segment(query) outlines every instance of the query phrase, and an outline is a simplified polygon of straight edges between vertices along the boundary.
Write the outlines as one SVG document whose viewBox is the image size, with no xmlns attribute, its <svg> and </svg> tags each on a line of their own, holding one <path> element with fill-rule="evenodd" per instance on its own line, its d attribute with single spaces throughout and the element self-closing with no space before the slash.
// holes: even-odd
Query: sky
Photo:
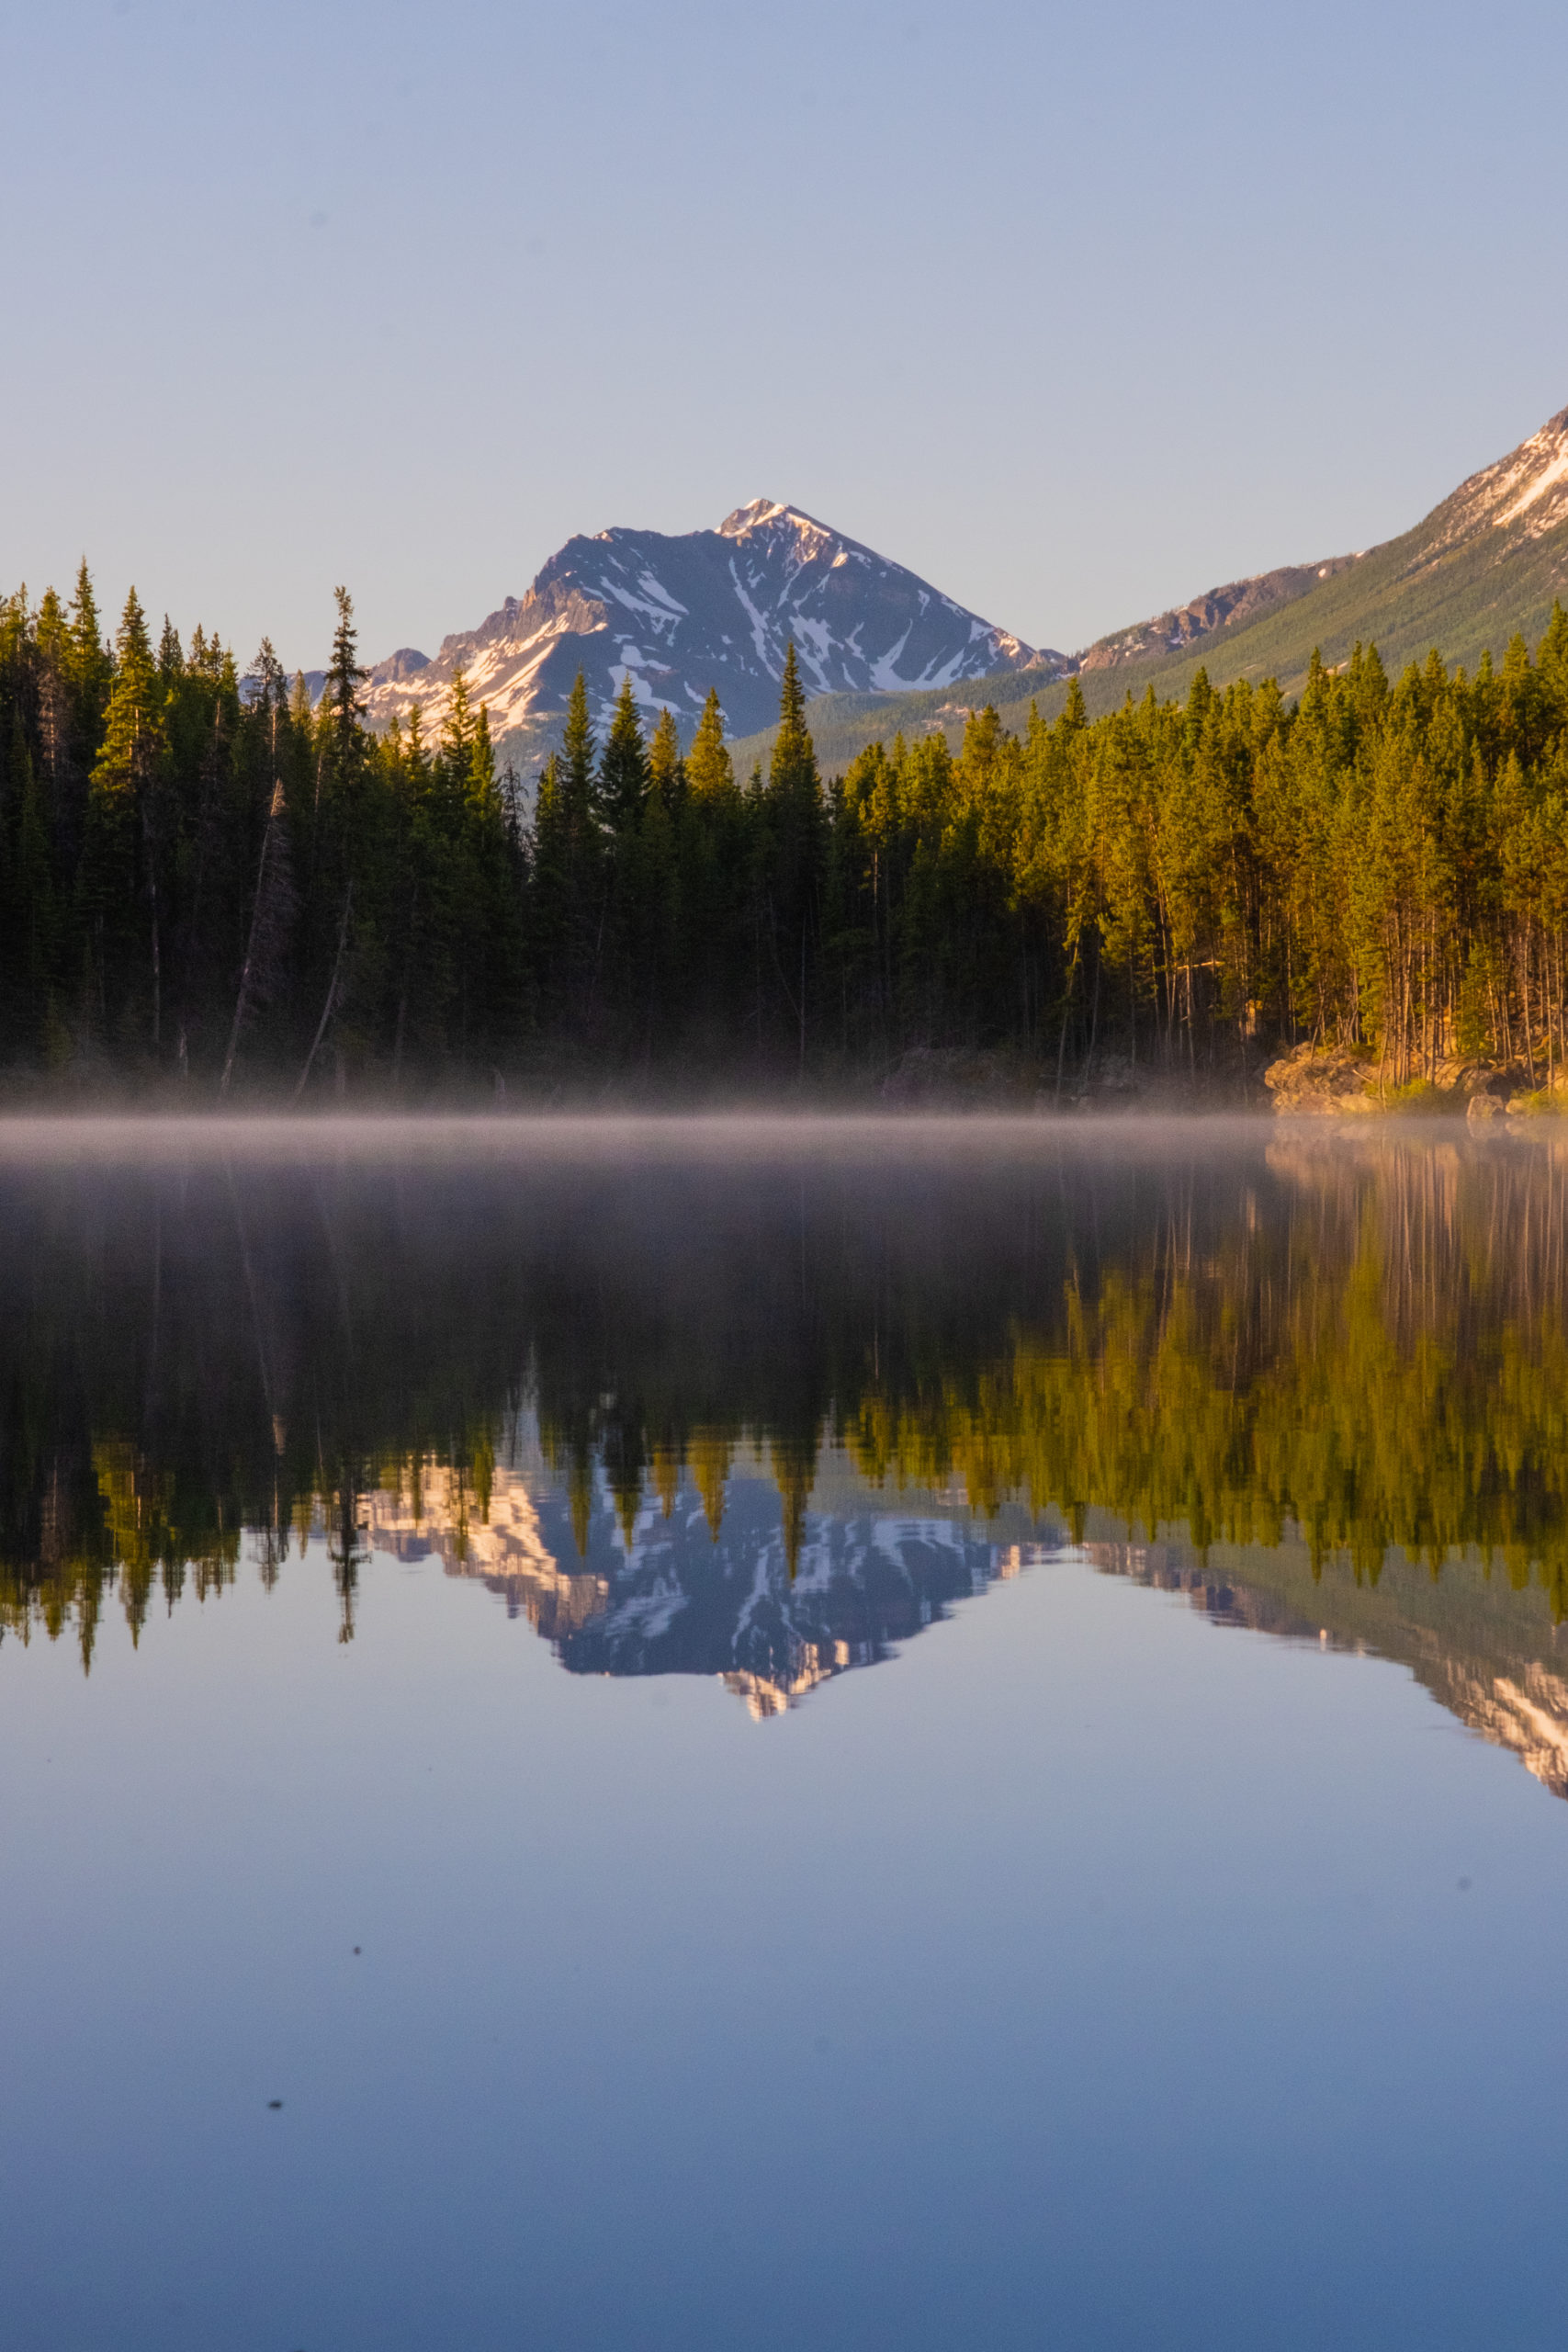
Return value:
<svg viewBox="0 0 1568 2352">
<path fill-rule="evenodd" d="M 1033 643 L 1068 650 L 1240 574 L 1361 548 L 1394 534 L 1568 402 L 1568 306 L 1561 246 L 1568 164 L 1561 126 L 1568 10 L 1527 0 L 1457 5 L 1083 5 L 798 0 L 787 10 L 698 0 L 448 0 L 439 8 L 355 0 L 259 0 L 243 10 L 183 0 L 0 4 L 0 591 L 68 584 L 84 552 L 111 615 L 133 582 L 154 617 L 207 625 L 248 659 L 265 631 L 289 667 L 323 660 L 338 581 L 353 591 L 367 657 L 476 625 L 572 534 L 624 525 L 681 533 L 759 495 L 794 502 Z"/>
</svg>

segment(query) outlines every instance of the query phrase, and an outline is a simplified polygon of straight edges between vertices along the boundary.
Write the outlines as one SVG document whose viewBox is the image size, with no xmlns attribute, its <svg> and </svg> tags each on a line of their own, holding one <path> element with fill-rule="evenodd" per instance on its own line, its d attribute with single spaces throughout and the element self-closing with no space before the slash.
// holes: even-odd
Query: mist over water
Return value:
<svg viewBox="0 0 1568 2352">
<path fill-rule="evenodd" d="M 1521 2189 L 1512 2160 L 1521 2107 L 1561 2103 L 1563 2049 L 1551 1955 L 1567 1925 L 1568 1639 L 1568 1156 L 1547 1137 L 1217 1122 L 603 1117 L 0 1124 L 0 1756 L 10 1796 L 0 1979 L 41 2023 L 8 2066 L 0 2144 L 18 2189 L 0 2242 L 33 2345 L 679 2345 L 798 2341 L 802 2262 L 828 2344 L 1551 2341 L 1551 2222 L 1568 2165 L 1547 2129 Z M 1227 2229 L 1197 2247 L 1172 2185 L 1201 2177 Z M 1384 2184 L 1374 2218 L 1353 2187 L 1367 2164 Z"/>
</svg>

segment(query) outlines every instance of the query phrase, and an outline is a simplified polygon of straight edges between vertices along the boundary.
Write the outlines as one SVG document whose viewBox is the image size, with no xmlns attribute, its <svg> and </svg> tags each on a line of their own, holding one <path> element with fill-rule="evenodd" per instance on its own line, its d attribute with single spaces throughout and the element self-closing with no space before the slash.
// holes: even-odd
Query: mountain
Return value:
<svg viewBox="0 0 1568 2352">
<path fill-rule="evenodd" d="M 602 1482 L 590 1520 L 586 1555 L 580 1557 L 568 1498 L 547 1479 L 496 1464 L 484 1510 L 449 1471 L 434 1462 L 422 1464 L 417 1487 L 369 1494 L 362 1524 L 371 1549 L 409 1561 L 439 1555 L 449 1576 L 478 1578 L 504 1600 L 510 1615 L 525 1614 L 573 1673 L 645 1676 L 673 1672 L 720 1677 L 758 1718 L 778 1713 L 836 1672 L 880 1662 L 963 1600 L 1017 1573 L 1024 1555 L 933 1511 L 891 1511 L 874 1497 L 857 1490 L 852 1512 L 806 1511 L 794 1555 L 787 1546 L 776 1487 L 765 1477 L 735 1476 L 727 1487 L 722 1527 L 713 1528 L 694 1490 L 685 1486 L 666 1510 L 649 1499 L 626 1531 Z"/>
<path fill-rule="evenodd" d="M 713 529 L 676 536 L 619 528 L 567 541 L 521 599 L 509 598 L 476 629 L 446 637 L 434 659 L 406 646 L 375 665 L 367 687 L 369 718 L 379 729 L 420 701 L 428 732 L 439 729 L 455 671 L 462 667 L 504 756 L 526 772 L 554 741 L 578 666 L 586 670 L 594 718 L 602 728 L 623 680 L 629 677 L 647 725 L 670 707 L 687 739 L 710 685 L 717 687 L 742 770 L 769 749 L 785 646 L 793 636 L 812 704 L 811 724 L 824 770 L 841 769 L 866 742 L 941 728 L 956 741 L 971 707 L 994 701 L 1009 726 L 1026 725 L 1031 703 L 1053 717 L 1076 673 L 1092 714 L 1115 707 L 1126 694 L 1183 695 L 1200 663 L 1215 684 L 1275 677 L 1287 692 L 1299 690 L 1315 648 L 1331 665 L 1347 661 L 1356 642 L 1376 643 L 1391 672 L 1438 649 L 1472 668 L 1488 648 L 1499 658 L 1516 630 L 1533 644 L 1544 631 L 1555 597 L 1568 598 L 1568 408 L 1506 456 L 1472 476 L 1408 533 L 1366 550 L 1279 568 L 1207 590 L 1186 604 L 1111 633 L 1072 656 L 1032 647 L 958 605 L 908 571 L 791 506 L 754 500 Z"/>
<path fill-rule="evenodd" d="M 868 1496 L 855 1513 L 806 1511 L 793 1565 L 773 1481 L 741 1476 L 728 1484 L 722 1526 L 716 1537 L 694 1492 L 683 1488 L 667 1514 L 655 1499 L 641 1510 L 628 1543 L 623 1542 L 604 1497 L 591 1532 L 586 1567 L 598 1567 L 606 1589 L 604 1608 L 553 1634 L 557 1653 L 570 1672 L 585 1675 L 643 1676 L 675 1673 L 718 1676 L 758 1718 L 776 1713 L 837 1673 L 882 1662 L 962 1601 L 1016 1573 L 1018 1564 L 980 1531 L 917 1510 L 893 1513 Z M 574 1554 L 565 1499 L 546 1497 L 540 1520 L 563 1558 Z"/>
<path fill-rule="evenodd" d="M 1182 695 L 1201 663 L 1215 684 L 1275 677 L 1287 692 L 1299 691 L 1315 648 L 1331 666 L 1347 661 L 1357 642 L 1376 644 L 1391 673 L 1438 648 L 1449 662 L 1473 667 L 1487 649 L 1499 659 L 1516 631 L 1533 647 L 1546 628 L 1554 599 L 1568 601 L 1568 408 L 1505 457 L 1472 476 L 1408 532 L 1362 552 L 1277 570 L 1206 592 L 1188 604 L 1111 634 L 1081 651 L 1036 694 L 1035 681 L 1003 674 L 978 686 L 874 698 L 840 695 L 814 705 L 810 721 L 825 769 L 841 767 L 864 742 L 942 728 L 955 741 L 972 703 L 992 700 L 1010 727 L 1026 724 L 1031 699 L 1046 718 L 1061 707 L 1068 673 L 1077 673 L 1091 714 L 1113 707 L 1128 694 Z M 735 747 L 741 763 L 766 752 L 769 733 Z"/>
<path fill-rule="evenodd" d="M 1319 584 L 1362 560 L 1359 556 L 1334 558 L 1314 565 L 1284 567 L 1212 589 L 1187 605 L 1099 640 L 1077 658 L 1075 668 L 1084 674 L 1184 653 L 1223 629 L 1238 629 L 1282 605 L 1295 601 Z"/>
<path fill-rule="evenodd" d="M 1202 657 L 1213 680 L 1274 675 L 1287 687 L 1299 685 L 1315 647 L 1331 666 L 1348 659 L 1356 642 L 1376 643 L 1391 672 L 1424 659 L 1432 648 L 1472 669 L 1488 649 L 1500 660 L 1516 631 L 1533 645 L 1545 631 L 1554 599 L 1568 596 L 1568 408 L 1504 458 L 1470 477 L 1409 532 L 1361 554 L 1314 568 L 1301 593 L 1276 597 L 1265 610 L 1220 616 L 1213 628 L 1169 649 L 1155 666 Z M 1082 671 L 1117 668 L 1115 640 L 1103 640 L 1081 658 Z"/>
<path fill-rule="evenodd" d="M 807 1510 L 792 1559 L 774 1484 L 761 1476 L 735 1476 L 716 1530 L 686 1484 L 665 1509 L 650 1495 L 624 1529 L 606 1485 L 599 1480 L 580 1555 L 568 1498 L 534 1464 L 531 1478 L 498 1463 L 484 1510 L 454 1474 L 429 1461 L 413 1488 L 369 1494 L 362 1524 L 373 1550 L 411 1561 L 439 1555 L 449 1576 L 479 1579 L 532 1623 L 573 1674 L 639 1677 L 672 1673 L 717 1677 L 760 1719 L 778 1714 L 837 1673 L 882 1662 L 962 1602 L 1049 1560 L 1082 1558 L 1100 1572 L 1185 1596 L 1214 1623 L 1401 1663 L 1438 1702 L 1487 1742 L 1511 1750 L 1551 1794 L 1568 1798 L 1568 1693 L 1548 1596 L 1538 1585 L 1520 1590 L 1473 1558 L 1447 1558 L 1438 1579 L 1425 1561 L 1391 1549 L 1371 1579 L 1341 1555 L 1317 1555 L 1292 1526 L 1274 1543 L 1191 1544 L 1168 1528 L 1157 1543 L 1133 1542 L 1115 1514 L 1091 1509 L 1079 1551 L 1008 1504 L 982 1527 L 934 1497 L 906 1490 L 896 1502 L 841 1468 L 823 1478 L 822 1507 Z"/>
<path fill-rule="evenodd" d="M 1371 1577 L 1344 1557 L 1325 1559 L 1292 1527 L 1278 1544 L 1192 1545 L 1168 1530 L 1159 1543 L 1129 1542 L 1125 1532 L 1086 1544 L 1086 1556 L 1100 1572 L 1183 1595 L 1214 1623 L 1396 1662 L 1476 1736 L 1514 1754 L 1550 1793 L 1568 1799 L 1568 1690 L 1548 1596 L 1539 1588 L 1519 1592 L 1477 1560 L 1449 1557 L 1436 1578 L 1427 1559 L 1392 1548 Z"/>
<path fill-rule="evenodd" d="M 553 741 L 579 666 L 586 672 L 592 712 L 601 727 L 628 677 L 648 726 L 668 707 L 688 738 L 711 687 L 717 687 L 732 733 L 749 734 L 774 718 L 785 650 L 793 637 L 808 695 L 947 687 L 1001 673 L 1027 672 L 1043 682 L 1066 668 L 1062 655 L 1034 649 L 948 598 L 910 571 L 790 506 L 758 500 L 731 513 L 716 529 L 674 536 L 621 528 L 571 539 L 547 561 L 522 599 L 509 598 L 476 629 L 446 637 L 435 659 L 404 647 L 372 669 L 367 692 L 370 722 L 379 729 L 420 701 L 428 734 L 439 729 L 455 672 L 465 669 L 470 694 L 489 709 L 492 735 L 521 767 Z"/>
</svg>

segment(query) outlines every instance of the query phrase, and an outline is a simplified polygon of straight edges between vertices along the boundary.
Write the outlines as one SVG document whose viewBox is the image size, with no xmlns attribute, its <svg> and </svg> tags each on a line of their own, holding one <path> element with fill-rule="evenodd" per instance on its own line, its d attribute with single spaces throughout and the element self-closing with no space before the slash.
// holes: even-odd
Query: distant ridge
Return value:
<svg viewBox="0 0 1568 2352">
<path fill-rule="evenodd" d="M 1375 643 L 1391 672 L 1424 659 L 1432 649 L 1472 670 L 1486 650 L 1500 660 L 1516 632 L 1533 647 L 1546 629 L 1554 599 L 1568 603 L 1568 408 L 1506 456 L 1468 478 L 1407 534 L 1362 552 L 1281 569 L 1212 590 L 1186 605 L 1102 638 L 1074 659 L 1036 695 L 1017 677 L 1002 675 L 963 692 L 908 694 L 874 700 L 837 696 L 812 706 L 812 728 L 825 765 L 837 767 L 865 742 L 940 727 L 955 738 L 972 702 L 992 700 L 1010 726 L 1024 722 L 1032 699 L 1048 718 L 1065 699 L 1066 674 L 1077 673 L 1091 714 L 1115 707 L 1128 694 L 1180 695 L 1201 664 L 1215 684 L 1275 677 L 1286 692 L 1299 692 L 1315 649 L 1331 667 L 1348 661 L 1357 642 Z M 743 763 L 766 750 L 765 731 L 735 748 Z"/>
<path fill-rule="evenodd" d="M 1280 605 L 1294 601 L 1361 560 L 1358 555 L 1330 559 L 1315 565 L 1285 567 L 1212 589 L 1185 605 L 1097 641 L 1077 658 L 1074 667 L 1082 674 L 1181 654 L 1224 629 L 1238 629 Z"/>
<path fill-rule="evenodd" d="M 1241 587 L 1271 594 L 1264 609 L 1243 599 L 1212 627 L 1168 648 L 1167 660 L 1200 650 L 1213 678 L 1277 675 L 1283 686 L 1298 685 L 1316 648 L 1330 665 L 1348 659 L 1356 642 L 1376 642 L 1389 668 L 1423 659 L 1432 648 L 1472 669 L 1486 650 L 1501 659 L 1510 637 L 1521 632 L 1532 643 L 1545 631 L 1554 599 L 1568 595 L 1568 408 L 1503 458 L 1471 476 L 1409 532 L 1357 556 L 1337 558 L 1293 575 L 1303 583 L 1292 594 L 1287 573 L 1271 573 Z M 1108 639 L 1082 658 L 1087 674 L 1116 642 Z M 1217 591 L 1216 605 L 1233 592 Z"/>
</svg>

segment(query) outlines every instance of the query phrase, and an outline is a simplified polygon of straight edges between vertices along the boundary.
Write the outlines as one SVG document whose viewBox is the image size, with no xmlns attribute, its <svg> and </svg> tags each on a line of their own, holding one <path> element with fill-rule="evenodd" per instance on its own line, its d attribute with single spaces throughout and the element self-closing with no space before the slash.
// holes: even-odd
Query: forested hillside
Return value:
<svg viewBox="0 0 1568 2352">
<path fill-rule="evenodd" d="M 1056 716 L 975 714 L 955 752 L 940 734 L 866 750 L 824 782 L 792 650 L 769 764 L 738 775 L 716 695 L 684 754 L 668 716 L 647 741 L 628 687 L 597 743 L 582 684 L 528 812 L 457 676 L 439 739 L 426 741 L 417 709 L 378 738 L 366 729 L 351 602 L 341 591 L 332 669 L 318 709 L 265 647 L 246 673 L 214 637 L 152 636 L 133 594 L 107 647 L 85 567 L 73 597 L 0 605 L 0 1057 L 15 1091 L 54 1080 L 207 1101 L 631 1084 L 861 1084 L 915 1046 L 1009 1049 L 1045 1090 L 1112 1045 L 1142 1068 L 1249 1073 L 1278 1046 L 1312 1036 L 1364 1047 L 1390 1086 L 1421 1078 L 1449 1051 L 1517 1058 L 1543 1080 L 1562 1062 L 1568 876 L 1568 617 L 1557 607 L 1533 657 L 1521 639 L 1466 676 L 1433 657 L 1392 683 L 1371 649 L 1332 672 L 1314 662 L 1298 701 L 1244 679 L 1218 692 L 1201 670 L 1180 702 L 1146 697 L 1093 720 L 1074 681 Z"/>
<path fill-rule="evenodd" d="M 1314 655 L 1333 668 L 1348 660 L 1357 645 L 1376 644 L 1391 669 L 1423 661 L 1435 645 L 1473 672 L 1486 648 L 1500 649 L 1517 634 L 1537 642 L 1568 584 L 1568 410 L 1563 410 L 1505 457 L 1471 476 L 1410 530 L 1371 548 L 1228 582 L 1175 608 L 1100 639 L 1060 667 L 1077 671 L 1091 717 L 1117 708 L 1126 693 L 1184 696 L 1201 665 L 1213 684 L 1275 680 L 1292 695 L 1303 689 Z M 850 757 L 866 741 L 940 728 L 956 743 L 964 706 L 991 698 L 1021 727 L 1032 684 L 999 674 L 957 690 L 823 695 L 811 711 L 820 751 Z M 1065 699 L 1065 686 L 1044 683 L 1040 707 L 1054 714 Z M 765 731 L 741 752 L 766 751 L 772 736 Z"/>
</svg>

